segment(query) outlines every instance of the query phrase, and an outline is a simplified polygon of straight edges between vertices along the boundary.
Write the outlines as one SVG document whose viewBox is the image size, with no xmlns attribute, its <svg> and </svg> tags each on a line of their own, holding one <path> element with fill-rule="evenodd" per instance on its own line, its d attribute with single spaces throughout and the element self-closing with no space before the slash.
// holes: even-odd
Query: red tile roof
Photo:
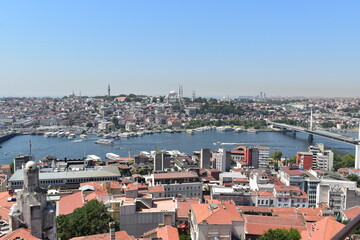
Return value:
<svg viewBox="0 0 360 240">
<path fill-rule="evenodd" d="M 321 220 L 312 224 L 311 224 L 309 229 L 301 232 L 302 238 L 300 239 L 307 240 L 314 240 L 318 239 L 325 240 L 329 240 L 342 229 L 345 225 L 340 223 L 333 219 L 328 217 Z"/>
<path fill-rule="evenodd" d="M 303 217 L 299 215 L 295 217 L 293 216 L 289 217 L 285 217 L 275 216 L 277 217 L 269 216 L 244 215 L 243 214 L 245 221 L 245 225 L 244 229 L 246 234 L 255 235 L 261 235 L 263 234 L 270 229 L 274 229 L 278 228 L 287 229 L 293 228 L 297 229 L 301 232 L 307 229 L 306 226 L 305 221 Z"/>
<path fill-rule="evenodd" d="M 349 219 L 353 219 L 358 215 L 360 214 L 360 206 L 357 206 L 350 208 L 344 211 L 343 212 L 345 216 Z"/>
<path fill-rule="evenodd" d="M 103 233 L 105 234 L 101 234 L 86 236 L 72 238 L 69 240 L 99 240 L 110 239 L 110 237 L 109 233 Z M 115 232 L 115 240 L 134 240 L 136 239 L 132 236 L 128 235 L 126 231 L 117 231 L 119 232 Z"/>
<path fill-rule="evenodd" d="M 177 228 L 170 226 L 167 225 L 167 226 L 160 228 L 157 231 L 157 237 L 162 239 L 163 240 L 179 240 L 179 236 Z"/>
<path fill-rule="evenodd" d="M 288 165 L 280 168 L 289 175 L 292 176 L 302 175 L 306 174 L 306 171 L 301 170 L 297 169 L 289 169 Z"/>
<path fill-rule="evenodd" d="M 163 186 L 153 186 L 155 187 L 150 188 L 148 192 L 151 193 L 165 192 L 165 190 Z"/>
<path fill-rule="evenodd" d="M 26 228 L 20 228 L 13 231 L 1 237 L 0 238 L 0 239 L 7 240 L 13 240 L 17 238 L 27 240 L 42 240 L 39 238 L 35 237 L 31 235 L 31 230 Z"/>
<path fill-rule="evenodd" d="M 8 192 L 0 192 L 0 206 L 4 207 L 8 209 L 9 209 L 17 202 L 8 202 L 8 198 L 12 197 L 16 197 L 15 195 L 11 196 Z"/>
<path fill-rule="evenodd" d="M 211 204 L 192 204 L 191 206 L 191 210 L 194 214 L 198 224 L 205 222 L 208 224 L 222 224 L 231 225 L 233 221 L 243 221 L 243 219 L 240 215 L 235 205 L 228 203 L 227 204 L 223 203 L 224 204 L 218 203 L 220 204 L 216 204 L 218 208 L 213 208 L 212 209 Z"/>
<path fill-rule="evenodd" d="M 66 215 L 72 213 L 75 209 L 80 208 L 84 205 L 83 199 L 82 196 L 82 192 L 77 192 L 63 197 L 59 200 L 58 204 L 59 208 L 58 213 L 59 211 L 59 215 Z"/>
<path fill-rule="evenodd" d="M 155 180 L 164 179 L 175 179 L 192 178 L 196 178 L 198 177 L 197 173 L 193 172 L 189 171 L 191 172 L 174 172 L 162 173 L 158 173 L 154 174 L 154 178 Z"/>
<path fill-rule="evenodd" d="M 192 204 L 197 204 L 198 202 L 198 200 L 196 199 L 187 199 L 184 201 L 178 201 L 177 204 L 177 217 L 180 218 L 188 218 L 189 216 L 189 211 Z"/>
</svg>

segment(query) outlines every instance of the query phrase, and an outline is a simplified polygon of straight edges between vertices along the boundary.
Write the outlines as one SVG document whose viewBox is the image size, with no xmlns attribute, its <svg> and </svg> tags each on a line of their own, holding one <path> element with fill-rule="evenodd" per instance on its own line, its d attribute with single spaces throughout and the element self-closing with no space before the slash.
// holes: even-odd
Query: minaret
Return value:
<svg viewBox="0 0 360 240">
<path fill-rule="evenodd" d="M 310 122 L 310 131 L 313 131 L 313 110 L 311 106 L 311 108 Z"/>
<path fill-rule="evenodd" d="M 110 84 L 108 84 L 108 97 L 110 97 L 111 96 L 110 91 L 111 91 L 110 86 Z"/>
</svg>

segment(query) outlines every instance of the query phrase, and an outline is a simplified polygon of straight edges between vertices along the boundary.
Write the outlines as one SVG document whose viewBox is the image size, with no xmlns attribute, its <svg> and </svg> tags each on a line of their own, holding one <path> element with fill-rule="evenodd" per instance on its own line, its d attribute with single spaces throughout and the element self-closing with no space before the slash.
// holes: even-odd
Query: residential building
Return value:
<svg viewBox="0 0 360 240">
<path fill-rule="evenodd" d="M 178 172 L 156 173 L 152 174 L 148 180 L 150 186 L 155 186 L 159 185 L 164 187 L 165 191 L 165 197 L 179 197 L 177 196 L 195 197 L 202 198 L 202 183 L 198 177 L 197 173 L 189 171 L 190 172 Z"/>
<path fill-rule="evenodd" d="M 333 166 L 334 154 L 331 150 L 326 150 L 322 152 L 316 154 L 316 165 L 318 169 L 322 169 L 327 171 L 331 171 L 333 170 Z"/>
<path fill-rule="evenodd" d="M 166 151 L 159 151 L 155 153 L 154 158 L 154 171 L 162 171 L 166 169 L 170 168 L 170 155 L 167 154 Z"/>
<path fill-rule="evenodd" d="M 118 197 L 120 198 L 115 198 L 110 201 L 110 213 L 114 218 L 120 222 L 120 229 L 124 230 L 129 234 L 138 237 L 151 230 L 156 228 L 160 225 L 168 225 L 175 226 L 176 220 L 176 199 L 158 199 L 154 200 L 150 198 L 134 198 Z"/>
<path fill-rule="evenodd" d="M 313 154 L 310 152 L 297 152 L 296 157 L 296 163 L 299 167 L 299 168 L 308 170 L 312 168 L 313 158 Z"/>
<path fill-rule="evenodd" d="M 211 203 L 195 204 L 191 205 L 190 212 L 190 227 L 191 239 L 194 240 L 221 239 L 225 240 L 238 239 L 244 239 L 244 219 L 242 218 L 235 205 L 230 203 L 221 203 L 217 201 Z"/>
<path fill-rule="evenodd" d="M 202 148 L 204 149 L 201 149 L 200 156 L 200 168 L 203 169 L 210 169 L 210 162 L 211 154 L 210 149 L 206 148 Z"/>
<path fill-rule="evenodd" d="M 23 168 L 23 167 L 28 161 L 33 160 L 33 156 L 25 155 L 19 155 L 15 157 L 13 162 L 14 164 L 14 173 L 17 170 L 19 170 Z"/>
<path fill-rule="evenodd" d="M 230 152 L 226 151 L 226 149 L 224 148 L 218 148 L 220 149 L 216 152 L 212 154 L 213 160 L 215 164 L 215 168 L 221 171 L 221 172 L 225 172 L 229 170 L 230 168 L 231 160 L 231 156 Z"/>
</svg>

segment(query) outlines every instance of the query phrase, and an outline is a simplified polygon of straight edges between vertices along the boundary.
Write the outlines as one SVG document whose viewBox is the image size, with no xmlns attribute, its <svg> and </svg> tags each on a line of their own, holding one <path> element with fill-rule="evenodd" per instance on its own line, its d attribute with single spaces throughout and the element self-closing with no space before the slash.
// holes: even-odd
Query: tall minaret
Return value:
<svg viewBox="0 0 360 240">
<path fill-rule="evenodd" d="M 108 84 L 108 95 L 110 98 L 111 93 L 110 95 L 111 88 L 110 90 L 110 84 Z"/>
<path fill-rule="evenodd" d="M 310 131 L 313 131 L 313 110 L 311 106 L 311 108 L 310 122 Z"/>
</svg>

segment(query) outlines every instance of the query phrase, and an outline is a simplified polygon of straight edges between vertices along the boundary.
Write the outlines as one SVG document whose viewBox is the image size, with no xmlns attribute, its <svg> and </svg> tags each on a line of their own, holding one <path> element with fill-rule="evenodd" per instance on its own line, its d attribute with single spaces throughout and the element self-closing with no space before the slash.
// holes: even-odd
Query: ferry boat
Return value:
<svg viewBox="0 0 360 240">
<path fill-rule="evenodd" d="M 96 144 L 111 145 L 115 144 L 112 142 L 115 142 L 111 139 L 99 139 L 95 141 Z"/>
</svg>

